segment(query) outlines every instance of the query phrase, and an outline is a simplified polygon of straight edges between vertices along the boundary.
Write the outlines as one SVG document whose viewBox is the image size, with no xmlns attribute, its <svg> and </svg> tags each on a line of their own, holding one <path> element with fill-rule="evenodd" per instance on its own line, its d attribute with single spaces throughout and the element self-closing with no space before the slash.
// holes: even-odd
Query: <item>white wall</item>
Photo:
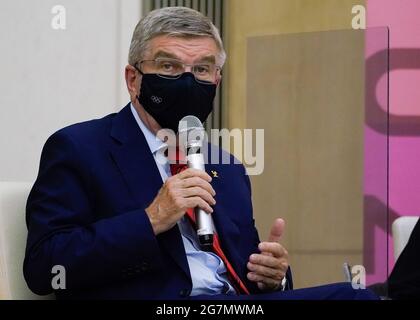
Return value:
<svg viewBox="0 0 420 320">
<path fill-rule="evenodd" d="M 141 15 L 141 0 L 38 0 L 34 1 L 22 0 L 1 0 L 0 6 L 0 181 L 33 181 L 36 176 L 42 147 L 49 135 L 66 125 L 102 116 L 117 111 L 129 101 L 124 79 L 124 68 L 127 62 L 128 50 L 133 30 Z M 51 10 L 54 5 L 63 5 L 66 10 L 66 30 L 54 30 L 51 26 L 52 15 Z"/>
</svg>

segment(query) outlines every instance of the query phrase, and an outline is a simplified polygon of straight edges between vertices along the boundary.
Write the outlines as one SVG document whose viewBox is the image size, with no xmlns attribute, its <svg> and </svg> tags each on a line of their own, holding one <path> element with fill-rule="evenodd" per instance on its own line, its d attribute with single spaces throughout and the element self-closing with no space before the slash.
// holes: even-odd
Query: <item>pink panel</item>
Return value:
<svg viewBox="0 0 420 320">
<path fill-rule="evenodd" d="M 390 119 L 389 188 L 390 224 L 397 217 L 403 215 L 420 215 L 420 21 L 419 17 L 420 9 L 420 0 L 367 0 L 367 28 L 388 26 L 390 31 Z M 374 179 L 379 177 L 378 168 L 373 168 L 372 150 L 379 147 L 374 144 L 381 144 L 384 134 L 374 128 L 367 122 L 366 130 L 365 193 L 366 198 L 375 197 L 379 203 L 386 204 L 386 200 L 380 190 L 382 190 L 379 182 L 375 183 Z M 382 277 L 387 236 L 384 232 L 384 228 L 380 227 L 374 231 L 373 241 L 374 245 L 367 243 L 365 259 L 370 255 L 375 257 L 368 277 L 369 282 L 383 281 Z M 366 53 L 367 61 L 380 48 L 369 42 L 369 35 L 367 41 Z M 380 78 L 377 84 L 376 95 L 381 96 L 381 87 L 386 85 L 386 78 Z M 383 101 L 379 101 L 382 111 L 386 111 L 386 106 Z M 367 214 L 366 224 L 373 223 Z M 392 257 L 392 245 L 388 254 Z M 390 259 L 390 271 L 394 260 Z M 378 226 L 378 222 L 371 224 Z M 365 226 L 365 236 L 367 231 Z"/>
<path fill-rule="evenodd" d="M 387 113 L 388 103 L 388 28 L 369 28 L 365 33 L 366 77 L 365 81 L 366 87 L 366 96 L 364 160 L 364 257 L 364 263 L 367 273 L 367 284 L 382 282 L 387 278 L 387 222 L 387 169 L 388 141 L 387 137 L 388 127 L 388 117 Z"/>
</svg>

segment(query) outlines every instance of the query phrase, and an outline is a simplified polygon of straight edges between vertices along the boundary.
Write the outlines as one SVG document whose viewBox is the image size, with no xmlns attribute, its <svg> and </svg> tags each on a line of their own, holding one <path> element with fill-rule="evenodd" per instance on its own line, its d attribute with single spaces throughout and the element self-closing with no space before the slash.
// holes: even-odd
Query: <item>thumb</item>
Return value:
<svg viewBox="0 0 420 320">
<path fill-rule="evenodd" d="M 271 228 L 270 233 L 268 239 L 269 242 L 279 242 L 283 234 L 285 227 L 285 222 L 283 219 L 279 218 L 277 218 L 274 222 Z"/>
</svg>

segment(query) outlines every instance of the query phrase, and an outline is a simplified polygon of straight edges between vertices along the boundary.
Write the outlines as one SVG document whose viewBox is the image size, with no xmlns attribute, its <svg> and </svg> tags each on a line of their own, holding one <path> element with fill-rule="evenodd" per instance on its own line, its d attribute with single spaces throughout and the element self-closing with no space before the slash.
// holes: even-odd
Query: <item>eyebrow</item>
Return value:
<svg viewBox="0 0 420 320">
<path fill-rule="evenodd" d="M 177 56 L 171 53 L 160 50 L 159 52 L 158 50 L 158 52 L 154 54 L 154 59 L 159 58 L 168 58 L 180 60 Z"/>
<path fill-rule="evenodd" d="M 202 62 L 207 62 L 215 64 L 216 63 L 216 59 L 215 56 L 211 55 L 207 56 L 201 58 L 196 61 L 197 62 L 201 63 Z"/>
<path fill-rule="evenodd" d="M 152 59 L 161 58 L 167 58 L 181 60 L 179 57 L 174 54 L 161 50 L 154 54 L 154 58 Z M 202 57 L 198 59 L 195 63 L 200 63 L 207 62 L 215 64 L 216 63 L 216 59 L 214 55 L 210 55 L 208 56 Z"/>
</svg>

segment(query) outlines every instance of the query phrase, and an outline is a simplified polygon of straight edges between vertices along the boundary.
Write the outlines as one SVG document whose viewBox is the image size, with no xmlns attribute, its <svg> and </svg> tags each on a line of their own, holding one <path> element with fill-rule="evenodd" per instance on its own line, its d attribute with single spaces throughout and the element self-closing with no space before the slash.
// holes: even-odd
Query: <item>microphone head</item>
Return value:
<svg viewBox="0 0 420 320">
<path fill-rule="evenodd" d="M 197 144 L 202 145 L 204 139 L 205 131 L 202 122 L 196 116 L 188 115 L 181 119 L 179 123 L 178 129 L 180 142 L 183 145 L 188 148 L 188 146 L 192 144 L 197 145 Z"/>
<path fill-rule="evenodd" d="M 179 133 L 192 130 L 195 129 L 204 129 L 202 124 L 200 120 L 196 117 L 191 115 L 189 115 L 182 118 L 179 123 L 178 130 Z"/>
</svg>

